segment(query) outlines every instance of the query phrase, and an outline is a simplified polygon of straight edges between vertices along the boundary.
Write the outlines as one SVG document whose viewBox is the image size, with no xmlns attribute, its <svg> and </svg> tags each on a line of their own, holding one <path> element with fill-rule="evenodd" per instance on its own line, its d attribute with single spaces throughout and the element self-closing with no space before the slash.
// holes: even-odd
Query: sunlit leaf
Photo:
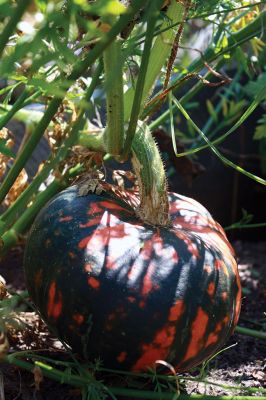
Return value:
<svg viewBox="0 0 266 400">
<path fill-rule="evenodd" d="M 215 122 L 219 121 L 218 120 L 218 117 L 214 107 L 210 100 L 208 99 L 207 98 L 206 105 L 207 109 L 209 113 Z"/>
<path fill-rule="evenodd" d="M 99 0 L 90 4 L 89 5 L 87 0 L 74 0 L 75 4 L 81 6 L 83 10 L 87 10 L 86 11 L 99 16 L 112 15 L 119 15 L 125 12 L 126 11 L 126 7 L 117 0 Z"/>
<path fill-rule="evenodd" d="M 232 168 L 253 180 L 263 185 L 266 185 L 266 180 L 248 171 L 247 171 L 242 167 L 241 166 L 234 163 L 230 160 L 225 157 L 215 146 L 206 136 L 202 131 L 195 123 L 177 99 L 173 98 L 173 100 L 177 107 L 186 119 L 188 122 L 189 120 L 191 124 L 204 140 L 207 144 L 207 147 L 226 165 Z M 181 156 L 178 153 L 177 156 Z"/>
<path fill-rule="evenodd" d="M 264 114 L 258 121 L 258 125 L 256 127 L 255 133 L 253 137 L 256 140 L 266 139 L 266 114 Z"/>
<path fill-rule="evenodd" d="M 118 15 L 123 13 L 126 11 L 126 7 L 117 0 L 102 0 L 104 1 L 99 1 L 93 4 L 92 3 L 91 10 L 94 12 L 99 12 L 99 15 L 109 15 L 107 14 L 114 15 Z"/>
<path fill-rule="evenodd" d="M 266 72 L 260 75 L 256 81 L 250 81 L 244 88 L 245 91 L 249 96 L 254 97 L 261 89 L 261 88 L 266 86 Z M 263 99 L 266 99 L 266 92 L 265 95 Z"/>
</svg>

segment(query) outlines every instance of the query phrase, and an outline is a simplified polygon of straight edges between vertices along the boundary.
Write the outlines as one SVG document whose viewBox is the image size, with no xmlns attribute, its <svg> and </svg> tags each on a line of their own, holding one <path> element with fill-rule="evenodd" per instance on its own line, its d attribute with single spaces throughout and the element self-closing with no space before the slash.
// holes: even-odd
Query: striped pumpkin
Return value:
<svg viewBox="0 0 266 400">
<path fill-rule="evenodd" d="M 206 209 L 194 200 L 174 193 L 169 193 L 171 227 L 163 228 L 144 225 L 135 215 L 131 208 L 121 201 L 106 194 L 100 195 L 91 194 L 79 198 L 77 186 L 73 186 L 57 195 L 38 215 L 29 234 L 25 255 L 25 271 L 29 292 L 38 310 L 52 332 L 71 346 L 82 359 L 93 361 L 101 358 L 105 367 L 141 371 L 154 366 L 157 360 L 165 360 L 178 371 L 188 371 L 215 353 L 232 333 L 238 319 L 240 309 L 241 291 L 237 266 L 232 249 L 221 226 L 215 222 Z"/>
</svg>

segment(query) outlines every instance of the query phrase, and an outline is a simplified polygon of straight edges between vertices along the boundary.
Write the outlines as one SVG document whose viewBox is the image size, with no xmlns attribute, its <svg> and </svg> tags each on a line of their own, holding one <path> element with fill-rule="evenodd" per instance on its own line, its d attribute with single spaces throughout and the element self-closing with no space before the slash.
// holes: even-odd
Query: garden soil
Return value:
<svg viewBox="0 0 266 400">
<path fill-rule="evenodd" d="M 207 366 L 203 372 L 203 379 L 208 380 L 209 384 L 182 379 L 194 378 L 199 371 L 189 374 L 180 375 L 179 379 L 181 391 L 188 394 L 207 394 L 216 396 L 220 395 L 233 394 L 242 395 L 241 391 L 233 392 L 226 387 L 233 386 L 251 387 L 259 389 L 266 387 L 266 350 L 265 341 L 256 338 L 235 333 L 226 344 L 227 349 L 213 359 Z M 248 328 L 266 331 L 266 317 L 265 312 L 266 288 L 264 284 L 266 280 L 266 242 L 249 242 L 237 241 L 233 243 L 238 257 L 240 274 L 243 288 L 242 310 L 239 325 Z M 0 364 L 0 400 L 24 400 L 83 399 L 80 391 L 73 387 L 59 383 L 41 376 L 38 370 L 27 372 L 11 365 Z M 10 352 L 33 350 L 44 356 L 58 360 L 67 360 L 67 355 L 60 342 L 49 333 L 45 325 L 35 313 L 24 302 L 19 305 L 20 311 L 10 316 L 11 325 L 8 335 L 10 346 Z M 10 292 L 24 293 L 25 289 L 25 283 L 22 265 L 23 253 L 23 244 L 12 250 L 0 264 L 0 274 L 5 278 L 7 287 Z M 99 376 L 100 379 L 105 379 L 108 385 L 113 385 L 127 387 L 129 381 L 115 376 Z M 130 383 L 136 389 L 142 389 L 154 390 L 152 383 L 146 380 L 130 379 Z M 253 396 L 262 394 L 254 392 Z"/>
</svg>

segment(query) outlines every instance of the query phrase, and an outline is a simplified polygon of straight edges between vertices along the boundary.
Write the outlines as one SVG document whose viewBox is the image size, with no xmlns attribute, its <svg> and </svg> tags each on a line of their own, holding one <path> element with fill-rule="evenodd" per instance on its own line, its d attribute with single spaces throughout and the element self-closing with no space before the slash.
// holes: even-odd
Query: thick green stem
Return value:
<svg viewBox="0 0 266 400">
<path fill-rule="evenodd" d="M 235 332 L 244 335 L 249 336 L 263 340 L 266 340 L 266 332 L 264 332 L 247 328 L 238 326 L 235 328 Z"/>
<path fill-rule="evenodd" d="M 124 144 L 124 110 L 123 87 L 123 62 L 121 49 L 122 43 L 121 39 L 118 38 L 110 44 L 103 53 L 105 76 L 105 90 L 106 96 L 107 118 L 107 125 L 104 136 L 107 153 L 115 156 L 121 154 Z"/>
<path fill-rule="evenodd" d="M 55 114 L 63 99 L 59 98 L 54 98 L 50 103 L 45 113 L 34 132 L 26 143 L 19 156 L 10 170 L 0 188 L 0 203 L 2 202 L 15 181 L 20 172 L 30 157 L 34 149 L 38 143 L 47 127 Z M 90 51 L 84 60 L 78 61 L 74 67 L 72 72 L 67 79 L 67 84 L 64 90 L 66 92 L 73 82 L 77 80 L 96 60 L 126 25 L 132 20 L 135 15 L 143 5 L 143 0 L 134 0 L 131 4 L 127 12 L 121 16 L 117 22 L 108 33 L 104 35 L 100 42 Z M 59 78 L 57 82 L 61 82 Z"/>
<path fill-rule="evenodd" d="M 163 162 L 156 144 L 148 128 L 143 122 L 139 121 L 139 125 L 134 136 L 132 147 L 132 155 L 131 159 L 133 167 L 138 179 L 140 195 L 140 206 L 137 213 L 142 220 L 150 225 L 169 226 L 169 206 L 167 192 L 166 190 L 167 186 Z M 99 150 L 103 149 L 103 135 L 100 133 L 95 135 L 85 134 L 81 134 L 79 138 L 79 144 L 92 149 Z"/>
<path fill-rule="evenodd" d="M 134 97 L 131 111 L 129 124 L 125 142 L 124 157 L 127 158 L 131 150 L 131 146 L 137 126 L 139 114 L 141 109 L 143 109 L 146 94 L 144 90 L 145 86 L 147 86 L 146 81 L 150 79 L 150 76 L 148 75 L 150 52 L 152 45 L 154 32 L 156 25 L 157 18 L 162 4 L 162 0 L 152 1 L 150 4 L 150 6 L 147 12 L 149 16 L 146 33 L 145 41 L 141 63 L 138 77 L 136 87 L 134 93 Z M 155 79 L 158 78 L 156 74 Z M 152 85 L 155 82 L 151 82 Z"/>
<path fill-rule="evenodd" d="M 92 65 L 95 60 L 101 56 L 103 52 L 111 43 L 129 23 L 143 6 L 143 0 L 133 0 L 130 5 L 126 13 L 122 14 L 118 21 L 114 25 L 109 32 L 104 35 L 99 43 L 92 49 L 90 51 L 84 60 L 80 61 L 69 77 L 70 80 L 75 80 L 91 65 Z"/>
<path fill-rule="evenodd" d="M 152 48 L 147 69 L 145 83 L 143 90 L 142 99 L 143 99 L 142 103 L 148 98 L 157 79 L 170 54 L 174 39 L 176 34 L 175 29 L 169 29 L 158 36 Z M 167 29 L 169 23 L 169 19 L 174 24 L 182 21 L 182 17 L 184 10 L 184 6 L 179 2 L 173 0 L 168 8 L 166 15 L 166 20 L 162 25 L 162 29 Z M 128 121 L 131 113 L 134 96 L 135 88 L 131 87 L 125 94 L 125 112 L 124 116 L 126 121 Z"/>
<path fill-rule="evenodd" d="M 151 50 L 157 12 L 160 3 L 151 6 L 152 15 L 148 24 L 143 54 L 138 81 L 135 90 L 132 86 L 125 95 L 125 122 L 130 117 L 129 127 L 125 147 L 126 154 L 128 154 L 132 145 L 132 164 L 138 179 L 140 195 L 140 206 L 137 211 L 140 218 L 145 222 L 152 225 L 167 226 L 170 224 L 169 213 L 169 206 L 165 173 L 163 164 L 156 144 L 148 128 L 145 124 L 141 124 L 137 127 L 137 119 L 139 115 L 143 110 L 144 104 L 150 93 L 162 68 L 170 54 L 175 37 L 175 31 L 171 29 L 158 36 Z M 184 11 L 184 7 L 180 2 L 172 1 L 168 8 L 166 17 L 174 23 L 182 20 L 182 16 Z M 167 27 L 167 22 L 164 22 L 162 28 Z"/>
<path fill-rule="evenodd" d="M 148 128 L 144 123 L 139 122 L 132 144 L 132 156 L 131 161 L 139 182 L 140 206 L 137 212 L 140 218 L 145 222 L 152 225 L 167 226 L 170 224 L 169 215 L 169 204 L 168 200 L 166 178 L 163 163 L 158 148 Z"/>
<path fill-rule="evenodd" d="M 21 107 L 23 107 L 24 102 L 29 95 L 29 91 L 28 90 L 24 90 L 13 105 L 4 115 L 0 117 L 0 129 L 2 129 L 7 123 L 15 114 Z"/>
<path fill-rule="evenodd" d="M 32 0 L 21 0 L 17 2 L 17 6 L 15 8 L 11 17 L 5 27 L 0 37 L 0 59 L 2 55 L 2 54 L 9 39 L 12 34 L 16 28 L 16 27 L 22 16 L 26 10 L 31 1 Z"/>
<path fill-rule="evenodd" d="M 42 93 L 39 91 L 36 92 L 29 97 L 31 91 L 25 88 L 16 101 L 11 107 L 10 105 L 4 106 L 6 110 L 5 114 L 0 117 L 0 129 L 2 129 L 11 119 L 15 114 L 18 114 L 17 119 L 22 122 L 27 123 L 28 126 L 32 122 L 39 122 L 43 114 L 39 111 L 27 110 L 20 110 L 25 106 L 30 103 Z"/>
</svg>

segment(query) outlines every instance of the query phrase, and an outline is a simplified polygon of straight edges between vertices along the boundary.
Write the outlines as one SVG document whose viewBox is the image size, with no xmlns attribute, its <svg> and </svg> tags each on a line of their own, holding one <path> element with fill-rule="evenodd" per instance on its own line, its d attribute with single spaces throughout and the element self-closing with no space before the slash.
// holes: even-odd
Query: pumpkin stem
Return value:
<svg viewBox="0 0 266 400">
<path fill-rule="evenodd" d="M 147 125 L 140 120 L 132 144 L 132 152 L 131 161 L 136 175 L 138 179 L 140 199 L 140 206 L 136 211 L 140 219 L 149 224 L 161 226 L 170 226 L 169 205 L 167 191 L 167 182 L 163 162 L 161 158 L 160 153 L 153 137 Z"/>
</svg>

